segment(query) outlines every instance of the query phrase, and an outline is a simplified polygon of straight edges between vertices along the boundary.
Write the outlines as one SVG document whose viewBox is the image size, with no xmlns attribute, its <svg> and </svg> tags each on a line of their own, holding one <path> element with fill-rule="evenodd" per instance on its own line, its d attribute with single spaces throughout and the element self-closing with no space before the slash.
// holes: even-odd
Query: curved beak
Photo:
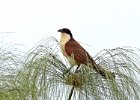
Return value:
<svg viewBox="0 0 140 100">
<path fill-rule="evenodd" d="M 62 29 L 59 29 L 58 32 L 62 32 Z"/>
</svg>

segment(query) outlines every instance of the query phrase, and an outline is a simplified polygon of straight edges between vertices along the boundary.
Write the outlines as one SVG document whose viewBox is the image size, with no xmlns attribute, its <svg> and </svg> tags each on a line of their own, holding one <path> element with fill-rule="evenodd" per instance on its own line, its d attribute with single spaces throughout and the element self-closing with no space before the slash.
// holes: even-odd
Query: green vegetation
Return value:
<svg viewBox="0 0 140 100">
<path fill-rule="evenodd" d="M 70 66 L 66 60 L 63 57 L 60 51 L 59 44 L 57 40 L 52 37 L 43 40 L 38 43 L 27 53 L 23 56 L 21 52 L 14 48 L 5 48 L 1 47 L 0 50 L 0 100 L 140 100 L 140 82 L 139 78 L 140 72 L 140 58 L 138 54 L 139 50 L 136 48 L 131 48 L 126 47 L 122 48 L 108 49 L 103 50 L 96 55 L 94 59 L 95 59 L 98 65 L 102 67 L 106 70 L 111 70 L 116 75 L 115 79 L 104 79 L 101 75 L 97 74 L 94 70 L 89 68 L 82 64 L 80 71 L 76 72 L 73 67 L 69 72 L 68 70 Z"/>
</svg>

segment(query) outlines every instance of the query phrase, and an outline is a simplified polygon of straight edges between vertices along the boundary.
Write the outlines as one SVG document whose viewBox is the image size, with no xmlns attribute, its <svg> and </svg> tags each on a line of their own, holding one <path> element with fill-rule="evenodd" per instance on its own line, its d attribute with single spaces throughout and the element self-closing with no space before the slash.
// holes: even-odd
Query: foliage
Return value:
<svg viewBox="0 0 140 100">
<path fill-rule="evenodd" d="M 14 49 L 14 50 L 2 48 L 0 50 L 0 100 L 140 100 L 140 87 L 139 82 L 140 82 L 139 78 L 140 72 L 140 59 L 138 54 L 139 50 L 137 48 L 127 47 L 111 49 L 105 49 L 98 53 L 94 58 L 98 65 L 102 67 L 106 70 L 111 70 L 116 75 L 115 79 L 106 79 L 99 75 L 92 69 L 84 65 L 81 65 L 81 69 L 75 73 L 76 66 L 69 70 L 70 65 L 63 57 L 61 54 L 58 41 L 52 37 L 48 37 L 50 38 L 44 39 L 35 45 L 28 53 L 23 56 L 20 56 L 21 53 Z"/>
</svg>

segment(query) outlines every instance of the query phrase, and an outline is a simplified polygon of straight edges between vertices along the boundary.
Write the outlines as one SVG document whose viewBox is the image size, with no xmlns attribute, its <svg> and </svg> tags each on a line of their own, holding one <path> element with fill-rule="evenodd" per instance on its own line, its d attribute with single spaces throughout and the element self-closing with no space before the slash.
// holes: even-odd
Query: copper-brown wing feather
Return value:
<svg viewBox="0 0 140 100">
<path fill-rule="evenodd" d="M 97 65 L 96 64 L 95 62 L 85 49 L 76 41 L 73 39 L 72 39 L 66 43 L 65 46 L 65 51 L 68 56 L 72 56 L 72 53 L 74 55 L 74 59 L 79 67 L 80 64 L 84 64 L 91 63 L 91 67 L 96 70 L 96 72 L 100 73 L 102 76 L 106 77 L 107 74 L 107 77 L 112 78 L 113 77 L 114 78 L 115 77 L 113 73 L 109 71 L 106 71 Z"/>
<path fill-rule="evenodd" d="M 76 62 L 78 65 L 82 64 L 86 64 L 87 62 L 88 61 L 92 59 L 91 57 L 87 52 L 78 42 L 73 39 L 72 39 L 66 43 L 65 46 L 65 51 L 69 57 L 70 56 L 73 54 L 74 54 L 74 58 Z"/>
</svg>

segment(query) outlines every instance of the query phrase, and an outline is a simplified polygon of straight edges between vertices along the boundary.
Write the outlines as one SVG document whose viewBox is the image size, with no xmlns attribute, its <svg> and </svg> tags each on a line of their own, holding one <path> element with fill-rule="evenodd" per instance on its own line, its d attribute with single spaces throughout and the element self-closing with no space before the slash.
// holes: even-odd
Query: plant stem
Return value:
<svg viewBox="0 0 140 100">
<path fill-rule="evenodd" d="M 68 100 L 71 100 L 72 95 L 74 90 L 74 86 L 73 86 L 69 95 L 69 96 Z M 75 71 L 75 72 L 78 71 L 79 67 L 80 66 L 78 66 Z"/>
<path fill-rule="evenodd" d="M 68 100 L 71 100 L 72 95 L 74 90 L 74 86 L 73 86 L 69 95 L 69 96 Z"/>
</svg>

